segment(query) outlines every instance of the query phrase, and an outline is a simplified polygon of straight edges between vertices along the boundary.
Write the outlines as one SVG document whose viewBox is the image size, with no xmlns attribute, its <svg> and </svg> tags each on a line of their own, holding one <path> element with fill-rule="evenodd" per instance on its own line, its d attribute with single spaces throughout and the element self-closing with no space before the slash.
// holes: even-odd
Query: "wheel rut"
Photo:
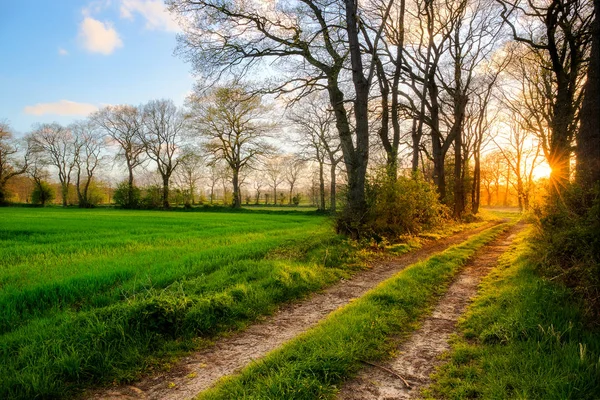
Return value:
<svg viewBox="0 0 600 400">
<path fill-rule="evenodd" d="M 396 353 L 400 355 L 394 359 L 379 363 L 367 364 L 359 373 L 357 377 L 346 382 L 342 387 L 337 397 L 338 400 L 383 400 L 419 398 L 421 390 L 430 383 L 430 375 L 441 362 L 439 356 L 450 348 L 448 341 L 451 334 L 455 332 L 458 319 L 464 313 L 472 298 L 476 294 L 481 280 L 497 265 L 498 259 L 508 248 L 519 231 L 523 228 L 523 224 L 517 224 L 489 244 L 483 247 L 467 264 L 455 279 L 444 296 L 440 300 L 431 315 L 424 319 L 420 328 L 398 346 Z"/>
<path fill-rule="evenodd" d="M 322 291 L 296 302 L 282 305 L 275 314 L 253 324 L 244 330 L 217 339 L 213 345 L 185 357 L 178 361 L 170 371 L 152 375 L 132 384 L 95 390 L 84 393 L 83 398 L 96 400 L 117 399 L 129 400 L 138 399 L 155 399 L 174 400 L 189 399 L 212 386 L 219 378 L 232 374 L 287 342 L 315 325 L 330 313 L 364 294 L 375 286 L 413 263 L 420 261 L 451 246 L 462 242 L 471 236 L 500 223 L 496 221 L 474 229 L 461 232 L 449 237 L 427 243 L 421 248 L 400 256 L 373 263 L 368 269 L 358 272 L 350 279 L 341 281 Z"/>
</svg>

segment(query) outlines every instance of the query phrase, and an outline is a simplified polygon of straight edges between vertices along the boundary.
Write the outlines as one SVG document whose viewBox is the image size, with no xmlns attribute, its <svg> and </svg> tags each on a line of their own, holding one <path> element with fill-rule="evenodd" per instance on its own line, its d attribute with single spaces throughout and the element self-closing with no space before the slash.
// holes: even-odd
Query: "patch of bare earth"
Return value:
<svg viewBox="0 0 600 400">
<path fill-rule="evenodd" d="M 464 268 L 451 285 L 446 293 L 441 299 L 430 316 L 423 320 L 421 328 L 414 332 L 407 341 L 402 342 L 397 349 L 398 358 L 384 362 L 368 364 L 362 369 L 357 377 L 345 383 L 337 398 L 345 400 L 385 400 L 419 398 L 420 392 L 430 381 L 430 375 L 441 361 L 439 356 L 450 348 L 448 341 L 451 334 L 455 332 L 457 322 L 476 293 L 481 280 L 497 263 L 498 259 L 508 248 L 523 225 L 517 224 L 478 252 L 475 256 Z"/>
<path fill-rule="evenodd" d="M 351 279 L 343 280 L 323 291 L 312 295 L 303 300 L 281 306 L 276 313 L 242 331 L 217 339 L 214 345 L 183 358 L 169 371 L 148 377 L 132 385 L 115 387 L 89 392 L 83 396 L 93 400 L 108 399 L 161 399 L 170 400 L 189 399 L 210 387 L 221 377 L 232 374 L 310 328 L 326 317 L 329 313 L 359 297 L 378 284 L 410 265 L 465 240 L 471 236 L 498 223 L 491 223 L 478 228 L 458 233 L 450 237 L 427 243 L 421 248 L 406 254 L 375 263 L 368 269 L 355 274 Z"/>
</svg>

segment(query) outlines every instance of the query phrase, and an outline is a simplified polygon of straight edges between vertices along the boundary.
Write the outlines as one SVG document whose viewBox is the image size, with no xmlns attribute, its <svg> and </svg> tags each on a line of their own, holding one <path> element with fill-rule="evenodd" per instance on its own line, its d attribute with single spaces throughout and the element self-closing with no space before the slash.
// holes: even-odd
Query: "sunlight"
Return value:
<svg viewBox="0 0 600 400">
<path fill-rule="evenodd" d="M 536 180 L 544 178 L 549 178 L 551 174 L 552 170 L 548 163 L 544 161 L 544 162 L 536 166 L 533 171 L 533 178 Z"/>
</svg>

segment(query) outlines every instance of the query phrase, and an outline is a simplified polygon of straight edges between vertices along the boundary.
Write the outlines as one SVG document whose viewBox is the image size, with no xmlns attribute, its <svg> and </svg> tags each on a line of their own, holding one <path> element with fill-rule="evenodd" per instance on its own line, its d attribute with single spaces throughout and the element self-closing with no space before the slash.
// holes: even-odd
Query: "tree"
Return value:
<svg viewBox="0 0 600 400">
<path fill-rule="evenodd" d="M 205 139 L 204 147 L 213 163 L 223 160 L 231 170 L 231 175 L 233 191 L 233 208 L 241 208 L 240 173 L 251 165 L 259 156 L 269 154 L 273 147 L 264 140 L 274 126 L 263 119 L 267 110 L 259 96 L 251 94 L 244 87 L 234 84 L 214 89 L 210 94 L 203 96 L 197 94 L 190 96 L 188 103 L 192 117 L 192 129 Z"/>
<path fill-rule="evenodd" d="M 366 215 L 365 183 L 369 154 L 369 95 L 374 76 L 376 52 L 364 54 L 362 50 L 365 38 L 361 34 L 361 20 L 358 2 L 351 0 L 335 2 L 323 2 L 316 0 L 304 0 L 297 2 L 266 2 L 255 0 L 240 2 L 224 2 L 220 0 L 168 0 L 169 9 L 187 20 L 184 25 L 184 34 L 180 36 L 179 54 L 192 63 L 195 70 L 205 78 L 218 78 L 227 72 L 240 77 L 252 70 L 280 66 L 277 76 L 264 86 L 264 92 L 293 95 L 297 99 L 315 90 L 324 90 L 328 93 L 330 105 L 334 113 L 348 178 L 346 217 L 339 220 L 338 229 L 357 236 Z M 383 27 L 373 29 L 370 39 L 372 48 L 379 49 Z M 385 23 L 394 0 L 389 0 L 385 6 L 386 11 L 381 22 Z M 349 77 L 351 84 L 346 85 Z"/>
<path fill-rule="evenodd" d="M 535 168 L 539 163 L 540 146 L 539 142 L 531 140 L 531 133 L 523 129 L 523 123 L 513 117 L 509 125 L 510 133 L 507 138 L 508 144 L 497 145 L 499 150 L 503 156 L 505 161 L 515 177 L 512 183 L 517 192 L 519 210 L 524 211 L 529 211 L 530 195 L 533 185 L 533 172 Z M 511 180 L 507 176 L 507 182 Z"/>
<path fill-rule="evenodd" d="M 204 158 L 198 154 L 198 149 L 188 148 L 183 151 L 183 154 L 180 158 L 180 164 L 178 178 L 180 185 L 184 190 L 186 194 L 186 204 L 195 204 L 195 194 L 199 183 L 203 175 Z"/>
<path fill-rule="evenodd" d="M 169 199 L 169 185 L 172 174 L 177 168 L 180 162 L 181 149 L 183 137 L 186 129 L 186 117 L 181 110 L 178 109 L 172 101 L 163 99 L 164 100 L 153 100 L 147 103 L 143 108 L 143 124 L 144 128 L 138 135 L 140 140 L 143 144 L 148 158 L 155 162 L 159 173 L 162 179 L 162 206 L 166 209 L 170 208 Z"/>
<path fill-rule="evenodd" d="M 600 0 L 594 0 L 594 12 L 595 16 L 594 21 L 591 25 L 591 48 L 589 64 L 587 70 L 587 77 L 584 90 L 581 112 L 581 125 L 577 137 L 577 144 L 576 153 L 577 157 L 576 178 L 578 183 L 583 187 L 591 187 L 600 181 L 600 21 L 599 17 L 600 13 Z"/>
<path fill-rule="evenodd" d="M 289 186 L 289 196 L 288 203 L 290 206 L 293 205 L 293 193 L 295 185 L 301 173 L 305 167 L 305 162 L 301 157 L 300 159 L 297 155 L 293 155 L 287 158 L 285 168 L 285 180 Z"/>
<path fill-rule="evenodd" d="M 90 116 L 91 120 L 107 133 L 112 142 L 118 144 L 119 150 L 116 157 L 124 160 L 128 174 L 128 200 L 125 206 L 127 208 L 133 208 L 137 207 L 137 203 L 135 193 L 137 191 L 134 184 L 134 172 L 136 168 L 143 164 L 145 160 L 144 156 L 145 152 L 143 144 L 140 138 L 141 132 L 143 128 L 142 117 L 142 112 L 140 108 L 127 105 L 119 105 L 115 106 L 106 106 Z"/>
<path fill-rule="evenodd" d="M 543 3 L 533 0 L 496 0 L 503 8 L 502 17 L 511 30 L 514 40 L 522 44 L 528 51 L 530 56 L 539 67 L 540 74 L 524 74 L 524 80 L 533 83 L 528 85 L 541 100 L 544 106 L 533 114 L 542 114 L 549 131 L 546 142 L 541 145 L 547 148 L 547 160 L 552 169 L 550 180 L 555 194 L 560 192 L 570 177 L 570 158 L 573 140 L 579 121 L 581 101 L 581 87 L 583 79 L 585 60 L 590 44 L 591 23 L 593 19 L 592 2 L 585 0 L 551 0 Z M 545 77 L 540 83 L 535 81 L 537 76 Z"/>
<path fill-rule="evenodd" d="M 343 159 L 341 152 L 341 144 L 334 132 L 334 126 L 335 120 L 332 110 L 328 109 L 327 104 L 316 96 L 310 96 L 306 101 L 299 104 L 289 114 L 289 118 L 296 127 L 296 142 L 301 148 L 303 154 L 306 159 L 316 161 L 319 169 L 319 209 L 325 210 L 325 189 L 324 164 L 330 164 L 330 203 L 331 211 L 336 211 L 336 181 L 338 166 Z"/>
<path fill-rule="evenodd" d="M 24 174 L 27 170 L 28 166 L 28 161 L 30 156 L 29 145 L 21 161 L 16 158 L 19 153 L 19 146 L 17 142 L 13 140 L 8 123 L 0 121 L 0 205 L 3 205 L 6 201 L 6 183 L 13 177 Z"/>
<path fill-rule="evenodd" d="M 45 181 L 40 181 L 35 183 L 35 185 L 31 195 L 31 200 L 33 204 L 37 204 L 43 207 L 49 202 L 51 202 L 54 198 L 54 191 L 52 187 Z"/>
<path fill-rule="evenodd" d="M 103 141 L 101 136 L 97 130 L 97 126 L 90 120 L 85 120 L 73 124 L 70 128 L 73 133 L 75 142 L 74 146 L 76 174 L 76 189 L 80 208 L 88 208 L 93 206 L 93 202 L 90 195 L 90 189 L 95 171 L 99 165 L 101 160 L 101 153 L 103 149 Z"/>
<path fill-rule="evenodd" d="M 56 168 L 61 188 L 62 205 L 66 207 L 68 203 L 68 198 L 69 186 L 71 182 L 72 173 L 76 166 L 75 147 L 75 140 L 72 131 L 55 122 L 38 125 L 31 134 L 31 142 L 33 146 L 33 150 L 42 153 L 46 162 Z"/>
<path fill-rule="evenodd" d="M 285 172 L 286 160 L 283 156 L 269 157 L 264 163 L 263 170 L 268 181 L 268 185 L 273 189 L 273 197 L 274 205 L 277 205 L 277 197 L 278 193 L 277 189 L 285 180 Z"/>
<path fill-rule="evenodd" d="M 261 191 L 264 186 L 264 175 L 262 171 L 258 170 L 256 170 L 252 180 L 253 182 L 253 186 L 255 193 L 255 204 L 258 205 L 260 200 L 261 192 Z"/>
</svg>

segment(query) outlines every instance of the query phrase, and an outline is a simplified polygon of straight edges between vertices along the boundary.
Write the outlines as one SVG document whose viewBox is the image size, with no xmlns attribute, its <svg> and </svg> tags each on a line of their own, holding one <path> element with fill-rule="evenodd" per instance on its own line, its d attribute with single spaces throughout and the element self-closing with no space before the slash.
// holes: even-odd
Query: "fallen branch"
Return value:
<svg viewBox="0 0 600 400">
<path fill-rule="evenodd" d="M 378 368 L 398 378 L 404 383 L 406 387 L 410 389 L 411 388 L 408 382 L 400 375 L 396 372 L 390 369 L 385 367 L 368 361 L 362 360 L 360 360 L 361 362 Z"/>
</svg>

